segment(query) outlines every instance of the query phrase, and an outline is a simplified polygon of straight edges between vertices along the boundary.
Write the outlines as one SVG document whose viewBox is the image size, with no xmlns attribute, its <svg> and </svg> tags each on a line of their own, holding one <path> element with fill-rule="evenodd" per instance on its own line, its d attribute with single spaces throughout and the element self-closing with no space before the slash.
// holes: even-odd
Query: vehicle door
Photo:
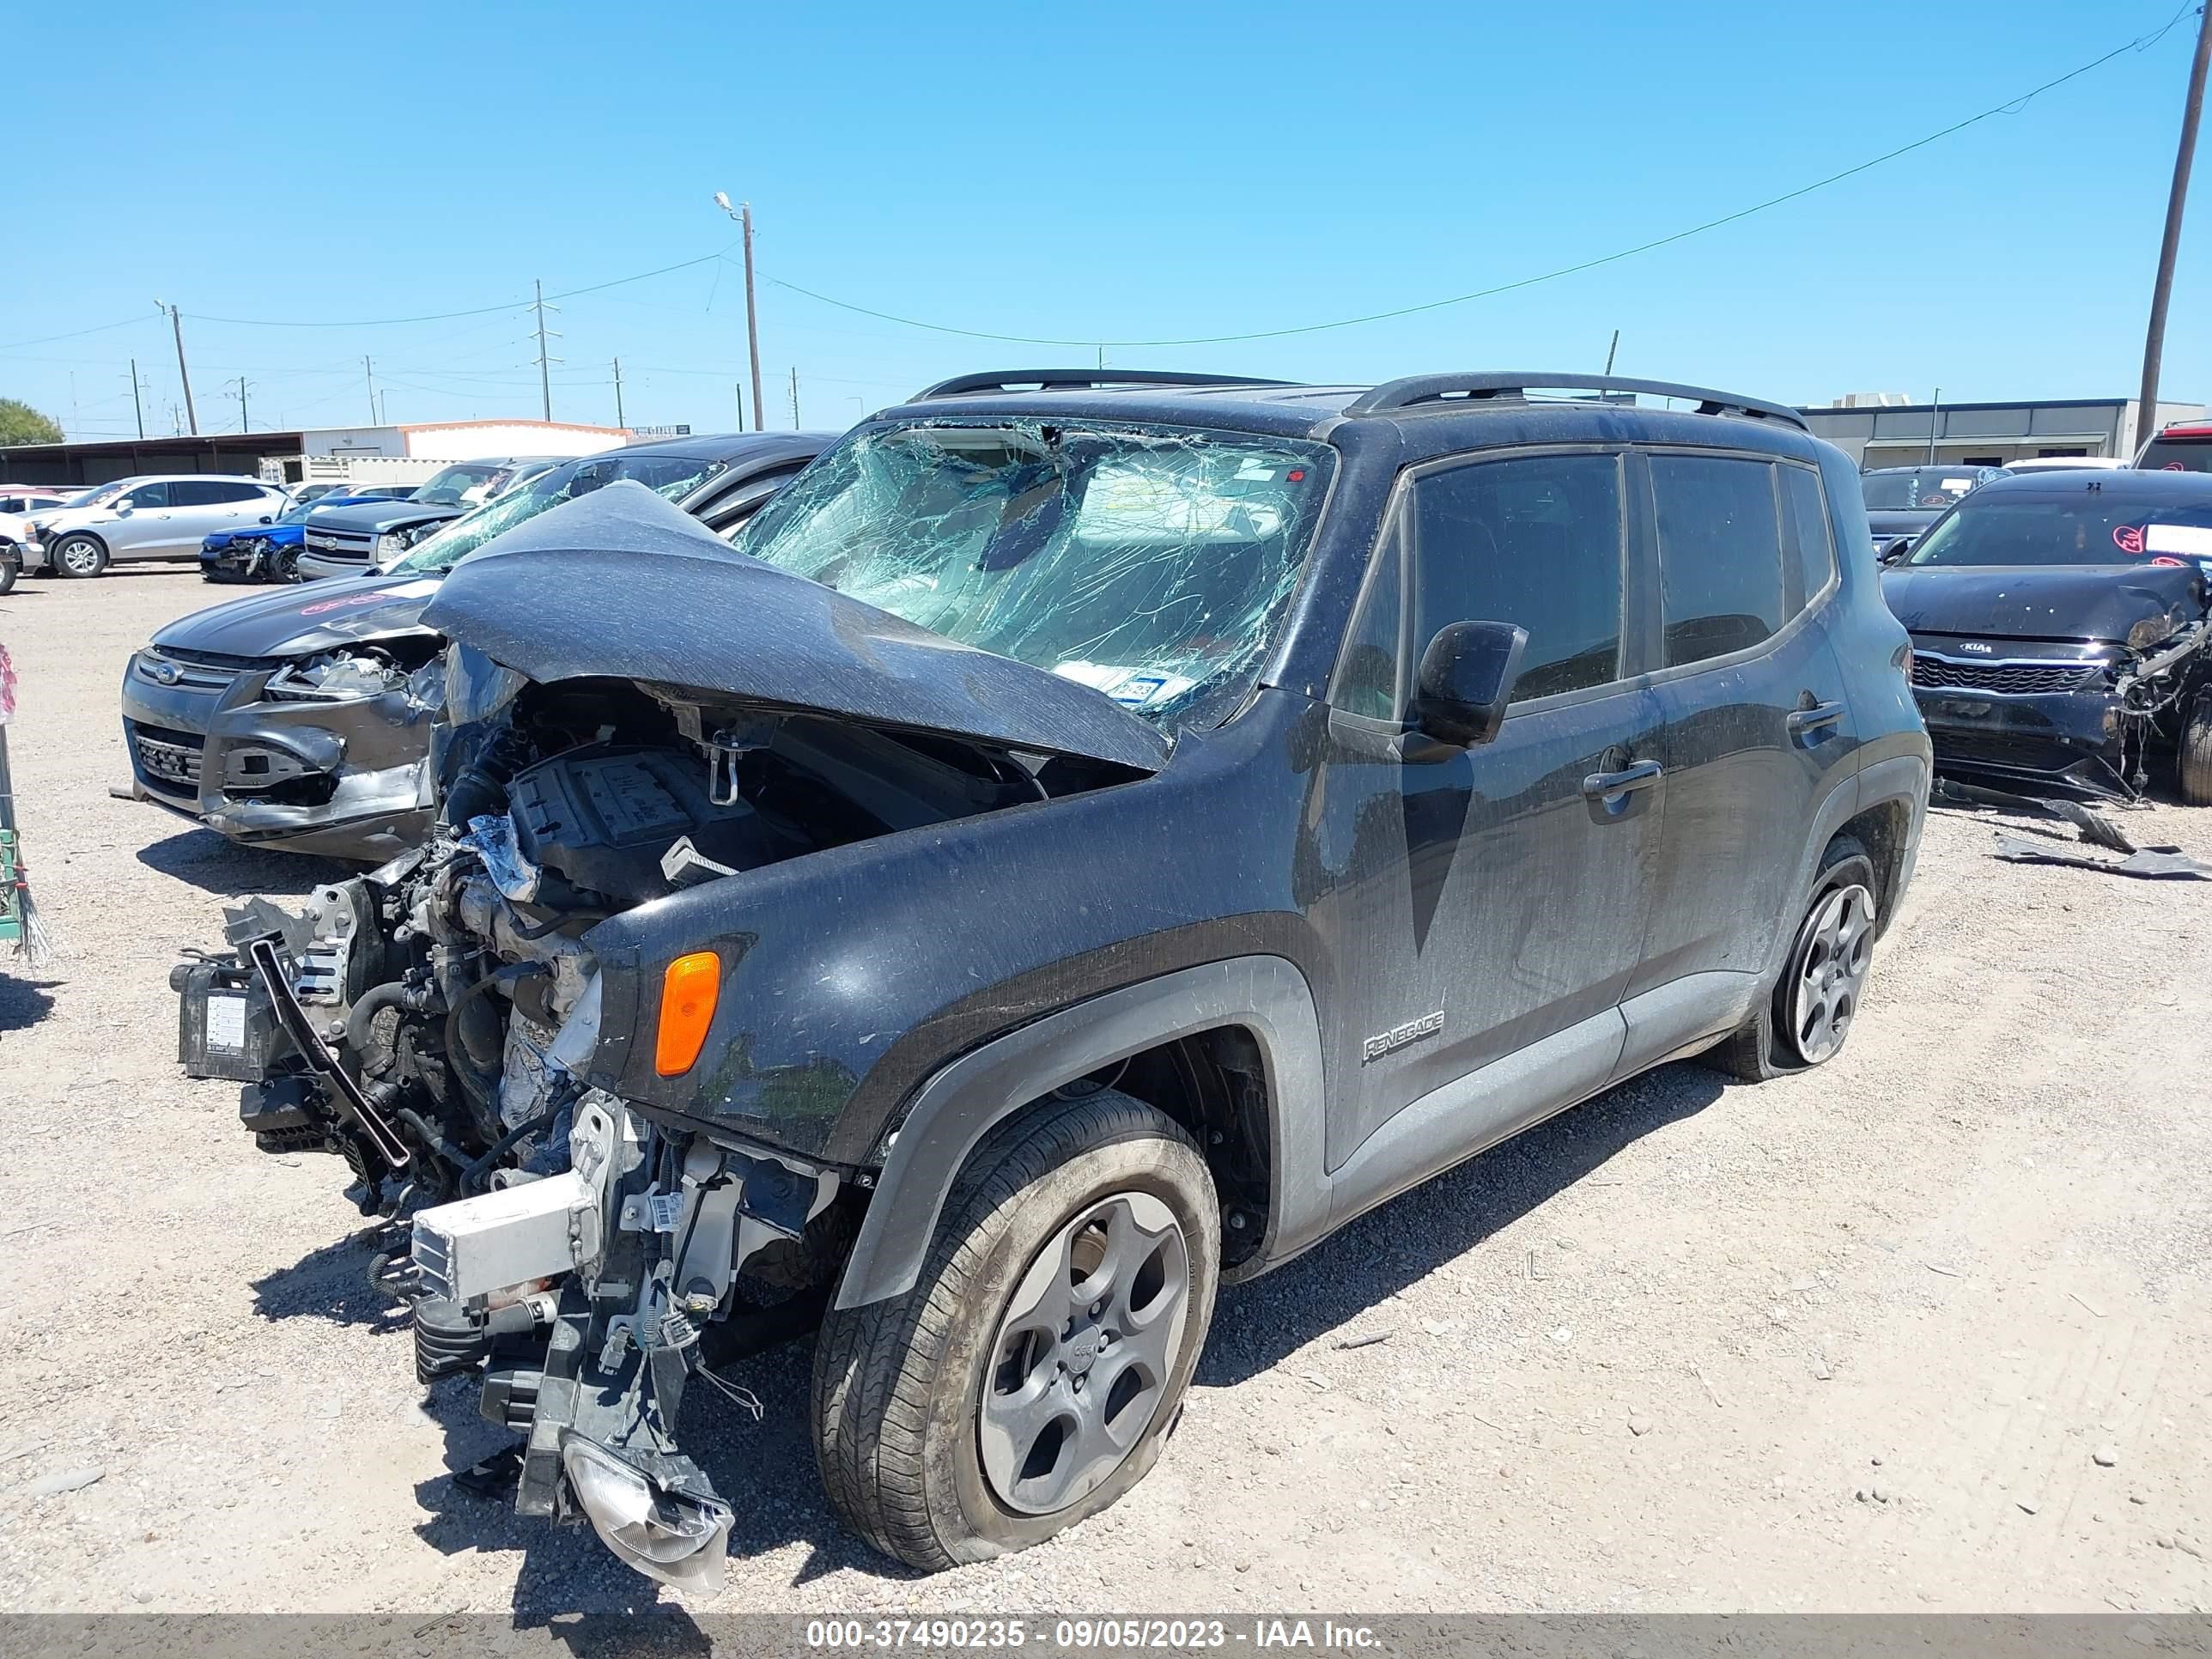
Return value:
<svg viewBox="0 0 2212 1659">
<path fill-rule="evenodd" d="M 250 483 L 212 478 L 171 481 L 173 538 L 161 550 L 167 557 L 197 553 L 206 535 L 255 523 L 264 514 L 273 517 L 279 506 L 271 494 Z"/>
<path fill-rule="evenodd" d="M 1434 463 L 1402 477 L 1332 684 L 1328 742 L 1301 837 L 1300 881 L 1322 896 L 1308 910 L 1336 957 L 1328 1023 L 1330 1096 L 1326 1164 L 1333 1173 L 1400 1112 L 1426 1100 L 1446 1146 L 1478 1148 L 1601 1085 L 1620 1050 L 1619 1000 L 1638 964 L 1659 854 L 1664 788 L 1656 699 L 1638 680 L 1624 453 L 1583 448 Z M 1447 624 L 1472 619 L 1512 623 L 1528 632 L 1520 672 L 1498 736 L 1469 750 L 1444 747 L 1413 729 L 1411 696 L 1422 651 Z M 1486 1090 L 1468 1075 L 1540 1045 L 1552 1060 L 1528 1086 Z"/>
<path fill-rule="evenodd" d="M 170 482 L 161 481 L 136 486 L 115 502 L 103 520 L 90 527 L 106 543 L 112 562 L 159 556 L 174 539 L 173 520 L 177 509 L 173 503 Z"/>
<path fill-rule="evenodd" d="M 1662 987 L 1692 981 L 1677 1001 L 1702 991 L 1723 1002 L 1765 967 L 1780 929 L 1794 924 L 1802 860 L 1819 802 L 1845 776 L 1858 739 L 1828 626 L 1841 597 L 1829 514 L 1819 471 L 1808 463 L 1712 453 L 1653 450 L 1639 458 L 1646 473 L 1660 573 L 1658 670 L 1652 684 L 1664 711 L 1663 759 L 1668 776 L 1668 848 L 1633 998 Z M 1654 1054 L 1672 1047 L 1653 1036 Z M 1626 1063 L 1639 1060 L 1635 1037 Z"/>
</svg>

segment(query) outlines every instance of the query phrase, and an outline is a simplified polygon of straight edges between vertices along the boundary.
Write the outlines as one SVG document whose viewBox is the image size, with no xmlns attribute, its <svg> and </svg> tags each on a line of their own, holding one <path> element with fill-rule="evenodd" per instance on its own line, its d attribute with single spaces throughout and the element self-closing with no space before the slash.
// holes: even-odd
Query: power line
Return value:
<svg viewBox="0 0 2212 1659">
<path fill-rule="evenodd" d="M 399 325 L 529 310 L 539 301 L 533 300 L 404 318 L 332 321 L 300 321 L 222 317 L 194 313 L 195 320 L 234 325 L 282 328 L 338 328 Z M 642 272 L 555 294 L 546 302 L 586 295 L 720 260 L 727 252 L 724 250 Z"/>
<path fill-rule="evenodd" d="M 1657 239 L 1540 274 L 1449 297 L 1331 321 L 1218 336 L 1175 338 L 1105 340 L 1018 336 L 958 327 L 898 315 L 841 300 L 769 275 L 767 281 L 820 303 L 877 319 L 926 331 L 1000 343 L 1085 348 L 1161 348 L 1243 343 L 1303 335 L 1369 324 L 1469 303 L 1595 269 L 1677 243 L 1780 206 L 1927 147 L 1998 115 L 2017 113 L 2032 100 L 2127 53 L 2146 52 L 2198 9 L 2198 0 L 2188 0 L 2160 29 L 2133 40 L 2003 103 L 1864 161 L 1754 204 Z"/>
<path fill-rule="evenodd" d="M 140 317 L 132 317 L 115 322 L 69 332 L 11 343 L 0 346 L 0 351 L 13 350 L 19 347 L 33 345 L 74 338 L 142 323 L 144 319 Z"/>
</svg>

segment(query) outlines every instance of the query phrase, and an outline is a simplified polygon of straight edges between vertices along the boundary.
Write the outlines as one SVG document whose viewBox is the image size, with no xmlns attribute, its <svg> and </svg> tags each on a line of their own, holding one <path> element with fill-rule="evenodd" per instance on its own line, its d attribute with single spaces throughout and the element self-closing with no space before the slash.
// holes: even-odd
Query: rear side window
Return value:
<svg viewBox="0 0 2212 1659">
<path fill-rule="evenodd" d="M 1519 702 L 1604 684 L 1620 677 L 1622 523 L 1620 459 L 1613 454 L 1562 454 L 1473 464 L 1419 477 L 1411 489 L 1405 527 L 1411 532 L 1416 580 L 1415 655 L 1443 627 L 1458 621 L 1490 620 L 1518 624 L 1529 637 L 1511 701 Z"/>
<path fill-rule="evenodd" d="M 1784 525 L 1788 534 L 1790 562 L 1784 574 L 1794 575 L 1796 583 L 1784 596 L 1790 615 L 1821 593 L 1835 572 L 1834 541 L 1819 475 L 1807 468 L 1784 465 L 1777 469 L 1782 492 Z"/>
<path fill-rule="evenodd" d="M 216 481 L 177 481 L 171 485 L 173 505 L 182 506 L 230 504 L 264 500 L 265 493 L 252 485 Z"/>
<path fill-rule="evenodd" d="M 1687 665 L 1755 647 L 1778 631 L 1785 617 L 1783 568 L 1772 465 L 1765 462 L 1714 456 L 1652 455 L 1650 464 L 1658 530 L 1664 665 Z"/>
</svg>

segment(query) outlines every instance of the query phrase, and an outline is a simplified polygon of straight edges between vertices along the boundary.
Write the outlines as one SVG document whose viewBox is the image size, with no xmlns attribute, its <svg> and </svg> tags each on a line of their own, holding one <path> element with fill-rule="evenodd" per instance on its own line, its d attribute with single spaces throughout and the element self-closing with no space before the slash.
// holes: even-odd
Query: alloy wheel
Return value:
<svg viewBox="0 0 2212 1659">
<path fill-rule="evenodd" d="M 1815 1066 L 1832 1057 L 1842 1046 L 1856 1010 L 1871 962 L 1875 919 L 1872 896 L 1865 886 L 1854 884 L 1825 893 L 1807 919 L 1793 956 L 1792 982 L 1788 1001 L 1790 1043 L 1803 1063 Z"/>
<path fill-rule="evenodd" d="M 1167 1205 L 1150 1194 L 1133 1191 L 1111 1194 L 1085 1206 L 1045 1243 L 1015 1288 L 1001 1316 L 982 1385 L 977 1436 L 983 1472 L 998 1500 L 1024 1514 L 1048 1515 L 1079 1501 L 1112 1475 L 1142 1438 L 1163 1404 L 1188 1310 L 1190 1265 L 1183 1230 Z"/>
<path fill-rule="evenodd" d="M 72 575 L 87 576 L 95 574 L 100 567 L 100 551 L 95 544 L 83 538 L 72 538 L 64 542 L 57 551 L 57 556 L 64 568 Z"/>
</svg>

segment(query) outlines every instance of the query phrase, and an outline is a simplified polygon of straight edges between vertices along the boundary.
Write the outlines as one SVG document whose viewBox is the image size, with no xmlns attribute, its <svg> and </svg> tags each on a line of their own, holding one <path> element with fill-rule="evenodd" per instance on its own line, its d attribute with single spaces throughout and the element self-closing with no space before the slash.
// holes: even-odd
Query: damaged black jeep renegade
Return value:
<svg viewBox="0 0 2212 1659">
<path fill-rule="evenodd" d="M 767 507 L 731 552 L 648 493 L 616 485 L 525 526 L 452 574 L 424 618 L 449 638 L 436 748 L 442 820 L 427 846 L 289 915 L 235 914 L 233 957 L 184 972 L 186 1044 L 250 1073 L 243 1115 L 265 1146 L 343 1151 L 367 1206 L 410 1215 L 419 1374 L 482 1368 L 483 1412 L 517 1431 L 520 1511 L 587 1519 L 623 1561 L 679 1587 L 718 1583 L 733 1510 L 673 1437 L 684 1390 L 764 1341 L 818 1324 L 811 1425 L 829 1496 L 860 1534 L 912 1565 L 936 1569 L 1034 1543 L 1113 1503 L 1153 1465 L 1191 1377 L 1220 1286 L 1283 1263 L 1372 1206 L 1641 1070 L 1698 1053 L 1753 1079 L 1820 1064 L 1841 1046 L 1915 856 L 1930 759 L 1849 463 L 1783 407 L 1665 384 L 1553 375 L 1443 374 L 1360 390 L 1176 376 L 1032 373 L 957 380 L 862 423 Z"/>
</svg>

